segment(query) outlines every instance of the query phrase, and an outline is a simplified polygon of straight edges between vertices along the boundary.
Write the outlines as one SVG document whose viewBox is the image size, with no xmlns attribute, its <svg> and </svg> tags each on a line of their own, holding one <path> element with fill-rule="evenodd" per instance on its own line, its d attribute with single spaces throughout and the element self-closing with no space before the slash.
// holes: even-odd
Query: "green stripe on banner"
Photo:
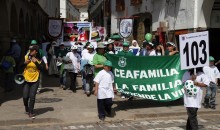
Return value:
<svg viewBox="0 0 220 130">
<path fill-rule="evenodd" d="M 151 56 L 147 57 L 139 56 L 127 56 L 113 55 L 109 54 L 106 58 L 113 63 L 113 71 L 115 78 L 115 85 L 118 91 L 127 94 L 135 96 L 142 98 L 160 101 L 172 101 L 183 97 L 184 91 L 182 83 L 182 78 L 185 71 L 180 70 L 180 55 L 172 56 Z"/>
</svg>

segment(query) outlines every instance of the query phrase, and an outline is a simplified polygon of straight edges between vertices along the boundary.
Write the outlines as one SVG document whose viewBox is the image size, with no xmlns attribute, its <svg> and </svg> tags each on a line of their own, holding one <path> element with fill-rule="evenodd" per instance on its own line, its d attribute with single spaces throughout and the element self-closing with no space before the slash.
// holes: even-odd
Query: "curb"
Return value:
<svg viewBox="0 0 220 130">
<path fill-rule="evenodd" d="M 172 117 L 187 116 L 187 112 L 176 112 L 172 113 L 161 113 L 155 114 L 157 113 L 143 114 L 134 114 L 134 118 L 137 119 L 144 119 L 142 118 L 146 119 L 157 118 L 162 118 L 166 117 L 167 118 Z M 209 115 L 220 115 L 220 111 L 198 111 L 198 116 Z"/>
</svg>

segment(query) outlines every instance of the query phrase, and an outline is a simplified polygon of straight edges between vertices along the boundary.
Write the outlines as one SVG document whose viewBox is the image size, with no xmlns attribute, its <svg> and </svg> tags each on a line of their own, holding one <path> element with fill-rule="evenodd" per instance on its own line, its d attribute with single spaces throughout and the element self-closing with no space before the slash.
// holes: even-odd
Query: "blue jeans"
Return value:
<svg viewBox="0 0 220 130">
<path fill-rule="evenodd" d="M 208 87 L 206 87 L 206 93 L 204 101 L 204 105 L 213 106 L 215 106 L 216 92 L 217 85 L 215 83 L 211 82 L 210 83 Z"/>
</svg>

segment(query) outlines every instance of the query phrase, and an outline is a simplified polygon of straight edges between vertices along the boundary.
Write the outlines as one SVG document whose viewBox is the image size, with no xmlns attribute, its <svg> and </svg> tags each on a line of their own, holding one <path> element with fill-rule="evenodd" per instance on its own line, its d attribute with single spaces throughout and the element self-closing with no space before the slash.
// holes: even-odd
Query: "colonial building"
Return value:
<svg viewBox="0 0 220 130">
<path fill-rule="evenodd" d="M 60 0 L 60 15 L 62 19 L 63 17 L 65 21 L 79 21 L 80 19 L 80 13 L 78 9 L 72 4 L 70 0 Z"/>
<path fill-rule="evenodd" d="M 129 39 L 137 39 L 140 44 L 144 39 L 144 35 L 149 32 L 153 33 L 158 41 L 165 43 L 167 41 L 172 41 L 178 43 L 178 37 L 180 34 L 184 34 L 199 31 L 208 30 L 210 34 L 210 49 L 211 55 L 217 56 L 217 50 L 216 46 L 220 43 L 218 36 L 220 32 L 220 0 L 109 0 L 90 0 L 89 4 L 89 8 L 90 20 L 95 22 L 95 24 L 99 24 L 104 26 L 111 34 L 119 32 L 119 25 L 120 19 L 125 18 L 133 18 L 133 34 Z"/>
<path fill-rule="evenodd" d="M 31 39 L 40 39 L 45 34 L 47 26 L 45 23 L 47 23 L 48 17 L 48 16 L 45 11 L 41 8 L 37 1 L 38 0 L 0 0 L 0 15 L 2 18 L 0 21 L 0 58 L 2 57 L 5 52 L 9 49 L 10 43 L 11 38 L 16 38 L 16 39 L 21 46 L 23 55 L 25 54 L 24 50 L 26 50 L 28 45 L 30 44 Z"/>
<path fill-rule="evenodd" d="M 79 10 L 80 14 L 80 20 L 78 21 L 88 21 L 88 0 L 71 0 L 71 3 Z"/>
<path fill-rule="evenodd" d="M 60 17 L 60 0 L 38 0 L 38 2 L 42 9 L 47 13 L 49 17 L 53 17 L 55 18 Z"/>
</svg>

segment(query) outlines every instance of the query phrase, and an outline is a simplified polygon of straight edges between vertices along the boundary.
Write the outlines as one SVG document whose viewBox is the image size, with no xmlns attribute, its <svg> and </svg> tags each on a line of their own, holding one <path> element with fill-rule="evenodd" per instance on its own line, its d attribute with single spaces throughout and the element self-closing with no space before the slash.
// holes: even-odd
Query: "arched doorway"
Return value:
<svg viewBox="0 0 220 130">
<path fill-rule="evenodd" d="M 219 50 L 220 44 L 219 46 L 220 41 L 219 37 L 220 33 L 220 0 L 215 0 L 214 3 L 213 5 L 212 3 L 212 7 L 208 16 L 208 19 L 210 24 L 208 29 L 209 31 L 209 45 L 210 55 L 215 56 L 213 57 L 217 60 L 220 60 Z M 204 0 L 206 1 L 208 0 Z"/>
<path fill-rule="evenodd" d="M 19 18 L 19 33 L 22 35 L 26 34 L 25 33 L 24 24 L 24 18 L 23 11 L 24 10 L 20 9 Z"/>
<path fill-rule="evenodd" d="M 10 30 L 13 35 L 17 35 L 18 33 L 18 23 L 17 14 L 16 7 L 14 3 L 13 2 L 11 6 L 10 19 Z"/>
<path fill-rule="evenodd" d="M 133 31 L 133 35 L 134 39 L 136 39 L 137 40 L 139 44 L 143 42 L 145 34 L 149 32 L 151 32 L 152 22 L 152 15 L 149 13 L 141 13 L 139 14 L 133 15 L 138 17 L 136 18 L 134 18 Z"/>
<path fill-rule="evenodd" d="M 4 32 L 9 30 L 9 19 L 7 7 L 6 2 L 6 0 L 0 0 L 0 16 L 5 19 L 0 20 L 0 32 Z"/>
</svg>

